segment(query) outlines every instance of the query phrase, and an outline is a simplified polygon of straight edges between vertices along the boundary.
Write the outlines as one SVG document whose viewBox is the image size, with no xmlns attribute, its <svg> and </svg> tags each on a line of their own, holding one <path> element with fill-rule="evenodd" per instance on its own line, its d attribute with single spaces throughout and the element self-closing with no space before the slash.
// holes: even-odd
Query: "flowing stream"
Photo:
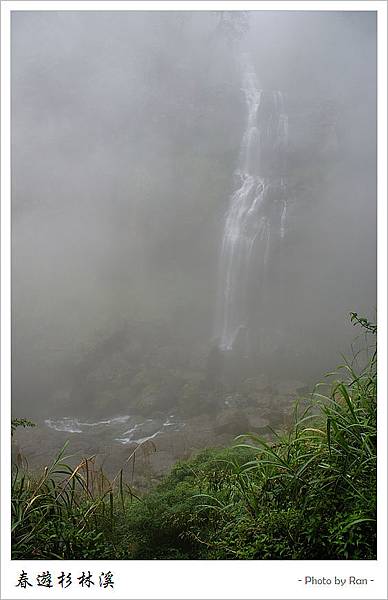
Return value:
<svg viewBox="0 0 388 600">
<path fill-rule="evenodd" d="M 164 433 L 174 431 L 180 431 L 184 428 L 185 424 L 180 418 L 169 415 L 161 419 L 155 419 L 149 418 L 144 421 L 125 415 L 99 421 L 95 422 L 84 422 L 72 417 L 48 418 L 44 421 L 47 427 L 56 431 L 72 434 L 84 434 L 100 436 L 105 434 L 108 429 L 108 437 L 122 444 L 141 444 Z"/>
<path fill-rule="evenodd" d="M 261 285 L 267 268 L 272 244 L 285 236 L 287 212 L 285 176 L 285 152 L 288 142 L 288 118 L 285 112 L 283 94 L 279 91 L 265 91 L 260 89 L 256 74 L 248 56 L 244 54 L 241 59 L 242 87 L 246 105 L 246 123 L 242 138 L 237 168 L 235 172 L 235 190 L 232 194 L 225 220 L 220 262 L 220 274 L 216 326 L 216 336 L 220 350 L 231 350 L 240 331 L 247 329 L 248 323 L 247 289 L 251 276 L 258 277 Z"/>
</svg>

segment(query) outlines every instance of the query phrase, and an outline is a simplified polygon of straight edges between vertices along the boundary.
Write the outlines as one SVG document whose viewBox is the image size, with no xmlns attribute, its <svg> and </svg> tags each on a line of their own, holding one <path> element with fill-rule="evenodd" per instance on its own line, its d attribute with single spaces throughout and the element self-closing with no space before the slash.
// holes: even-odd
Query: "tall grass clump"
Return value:
<svg viewBox="0 0 388 600">
<path fill-rule="evenodd" d="M 85 458 L 74 468 L 67 464 L 68 457 L 64 456 L 67 442 L 54 461 L 46 467 L 41 475 L 34 474 L 22 463 L 13 467 L 11 492 L 12 536 L 12 559 L 119 559 L 121 551 L 118 542 L 120 534 L 116 526 L 118 513 L 126 512 L 134 496 L 130 486 L 123 481 L 122 468 L 112 481 L 108 479 L 102 470 L 95 465 L 95 456 Z"/>
<path fill-rule="evenodd" d="M 346 361 L 335 373 L 331 373 L 332 382 L 328 392 L 322 393 L 327 386 L 317 386 L 302 412 L 296 407 L 293 427 L 283 434 L 273 432 L 274 442 L 269 442 L 257 435 L 249 434 L 238 438 L 238 446 L 254 451 L 254 457 L 240 466 L 234 464 L 234 479 L 220 479 L 217 490 L 209 480 L 207 493 L 203 494 L 199 512 L 213 512 L 217 527 L 217 535 L 203 539 L 209 546 L 209 556 L 216 558 L 291 559 L 376 559 L 376 477 L 377 389 L 376 344 L 367 340 L 362 351 L 355 353 L 351 362 Z M 361 326 L 368 335 L 375 336 L 376 326 L 352 313 L 352 321 Z"/>
</svg>

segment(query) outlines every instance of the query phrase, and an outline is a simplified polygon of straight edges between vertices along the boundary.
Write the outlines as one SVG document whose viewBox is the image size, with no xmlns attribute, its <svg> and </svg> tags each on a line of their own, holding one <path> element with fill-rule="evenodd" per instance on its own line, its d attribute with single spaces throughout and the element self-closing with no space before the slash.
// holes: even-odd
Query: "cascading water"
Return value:
<svg viewBox="0 0 388 600">
<path fill-rule="evenodd" d="M 242 90 L 245 97 L 247 112 L 246 124 L 241 143 L 238 166 L 235 172 L 236 188 L 232 195 L 226 217 L 221 252 L 219 293 L 217 313 L 216 336 L 221 350 L 231 350 L 239 332 L 247 327 L 248 310 L 247 301 L 247 288 L 252 273 L 251 268 L 254 263 L 256 276 L 262 281 L 268 263 L 271 245 L 278 238 L 282 239 L 285 234 L 287 212 L 286 201 L 286 187 L 284 179 L 284 163 L 285 151 L 288 141 L 288 119 L 285 113 L 283 96 L 280 91 L 264 91 L 260 89 L 254 69 L 248 57 L 244 55 L 241 62 L 242 68 Z"/>
</svg>

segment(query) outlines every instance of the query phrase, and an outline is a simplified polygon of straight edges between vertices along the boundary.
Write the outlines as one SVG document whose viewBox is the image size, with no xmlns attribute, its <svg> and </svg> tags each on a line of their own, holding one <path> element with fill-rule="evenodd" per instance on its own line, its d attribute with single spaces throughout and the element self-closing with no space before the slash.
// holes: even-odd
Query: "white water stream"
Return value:
<svg viewBox="0 0 388 600">
<path fill-rule="evenodd" d="M 164 433 L 174 431 L 179 431 L 183 429 L 185 425 L 183 421 L 174 415 L 170 415 L 161 420 L 149 418 L 144 421 L 127 416 L 120 416 L 96 422 L 83 422 L 76 418 L 71 417 L 51 418 L 46 419 L 45 423 L 48 428 L 61 432 L 76 434 L 82 433 L 92 435 L 101 435 L 102 431 L 108 429 L 111 439 L 122 444 L 141 444 Z M 127 425 L 132 425 L 129 429 Z"/>
</svg>

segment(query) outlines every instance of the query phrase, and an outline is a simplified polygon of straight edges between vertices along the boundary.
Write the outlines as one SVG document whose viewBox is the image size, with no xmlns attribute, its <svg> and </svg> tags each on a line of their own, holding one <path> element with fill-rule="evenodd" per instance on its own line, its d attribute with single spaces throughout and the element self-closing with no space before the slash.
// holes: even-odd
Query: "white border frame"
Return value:
<svg viewBox="0 0 388 600">
<path fill-rule="evenodd" d="M 387 595 L 387 373 L 387 116 L 387 5 L 385 0 L 349 1 L 236 1 L 136 1 L 128 2 L 92 0 L 85 1 L 46 1 L 2 0 L 1 5 L 1 72 L 2 76 L 1 135 L 1 353 L 1 418 L 2 491 L 1 504 L 1 599 L 32 598 L 85 598 L 226 599 L 301 599 L 306 598 L 385 599 Z M 10 264 L 10 12 L 15 11 L 91 10 L 184 11 L 221 10 L 354 11 L 378 11 L 378 278 L 378 343 L 379 347 L 378 414 L 379 428 L 378 451 L 379 458 L 378 471 L 378 560 L 370 561 L 10 561 L 10 487 L 11 461 L 10 457 L 11 331 Z M 63 570 L 72 572 L 74 579 L 83 569 L 97 572 L 110 570 L 115 574 L 115 589 L 111 591 L 98 588 L 82 589 L 75 583 L 66 590 L 33 587 L 25 590 L 14 587 L 22 568 L 33 578 L 44 570 L 51 570 L 54 575 Z M 300 582 L 306 575 L 321 577 L 346 577 L 354 575 L 372 580 L 367 586 L 307 586 Z"/>
</svg>

